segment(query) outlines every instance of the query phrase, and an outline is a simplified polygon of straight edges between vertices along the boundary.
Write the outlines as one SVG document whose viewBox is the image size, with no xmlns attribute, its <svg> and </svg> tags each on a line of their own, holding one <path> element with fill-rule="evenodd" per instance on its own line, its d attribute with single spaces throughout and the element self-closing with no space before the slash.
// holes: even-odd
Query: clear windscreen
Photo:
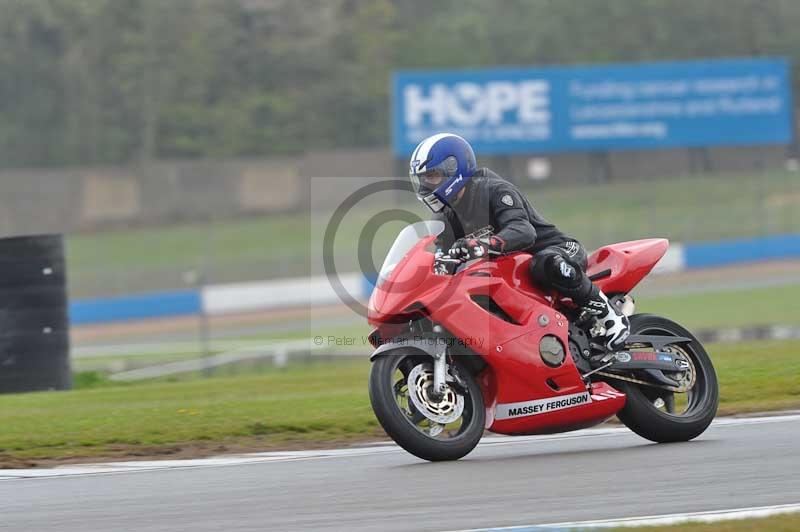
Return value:
<svg viewBox="0 0 800 532">
<path fill-rule="evenodd" d="M 400 261 L 404 258 L 408 251 L 422 239 L 429 236 L 437 236 L 443 232 L 445 228 L 444 222 L 437 220 L 431 220 L 418 222 L 408 226 L 401 231 L 387 254 L 380 272 L 377 284 L 381 284 L 391 273 Z"/>
</svg>

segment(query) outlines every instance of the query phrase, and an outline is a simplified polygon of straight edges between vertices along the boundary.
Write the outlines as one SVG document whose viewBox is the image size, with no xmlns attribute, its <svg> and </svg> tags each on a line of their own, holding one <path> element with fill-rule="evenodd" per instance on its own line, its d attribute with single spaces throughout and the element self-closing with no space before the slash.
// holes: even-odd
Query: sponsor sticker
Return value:
<svg viewBox="0 0 800 532">
<path fill-rule="evenodd" d="M 624 352 L 620 352 L 615 355 L 616 361 L 624 363 L 630 362 L 631 360 L 631 355 L 628 353 Z"/>
<path fill-rule="evenodd" d="M 550 398 L 516 403 L 498 404 L 495 410 L 495 419 L 501 420 L 541 414 L 574 407 L 590 403 L 591 399 L 588 392 L 559 396 Z"/>
<path fill-rule="evenodd" d="M 457 184 L 463 180 L 463 179 L 462 175 L 459 175 L 457 179 L 455 179 L 451 185 L 445 190 L 445 195 L 448 196 L 453 193 L 453 187 Z"/>
</svg>

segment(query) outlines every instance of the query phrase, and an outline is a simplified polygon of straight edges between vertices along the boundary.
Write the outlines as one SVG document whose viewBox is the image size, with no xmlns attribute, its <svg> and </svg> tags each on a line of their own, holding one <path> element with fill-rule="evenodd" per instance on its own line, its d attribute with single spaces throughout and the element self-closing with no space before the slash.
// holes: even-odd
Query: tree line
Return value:
<svg viewBox="0 0 800 532">
<path fill-rule="evenodd" d="M 723 56 L 784 55 L 796 59 L 800 52 L 800 2 L 791 0 L 445 0 L 0 0 L 0 167 L 115 164 L 171 158 L 243 157 L 291 154 L 310 149 L 388 145 L 390 73 L 398 68 L 451 68 L 666 60 Z"/>
</svg>

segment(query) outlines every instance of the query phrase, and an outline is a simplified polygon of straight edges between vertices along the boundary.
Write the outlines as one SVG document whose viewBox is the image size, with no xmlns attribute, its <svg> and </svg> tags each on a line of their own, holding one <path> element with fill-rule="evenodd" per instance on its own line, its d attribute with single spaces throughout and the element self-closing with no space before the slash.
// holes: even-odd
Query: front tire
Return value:
<svg viewBox="0 0 800 532">
<path fill-rule="evenodd" d="M 450 383 L 451 390 L 459 399 L 460 416 L 454 422 L 436 423 L 425 417 L 408 397 L 414 384 L 409 384 L 409 375 L 419 375 L 419 370 L 412 369 L 431 363 L 431 358 L 413 349 L 401 349 L 377 358 L 371 369 L 369 384 L 369 396 L 376 417 L 387 434 L 406 451 L 424 460 L 435 461 L 457 460 L 472 451 L 483 434 L 485 419 L 484 405 L 481 390 L 472 376 L 461 364 L 455 361 L 455 368 L 464 384 L 465 389 L 458 389 Z M 438 405 L 432 403 L 433 410 Z"/>
<path fill-rule="evenodd" d="M 695 438 L 704 432 L 716 415 L 719 398 L 717 378 L 710 358 L 701 343 L 687 330 L 675 322 L 655 315 L 639 314 L 630 317 L 631 335 L 638 334 L 691 337 L 691 342 L 673 345 L 689 358 L 695 369 L 695 382 L 691 389 L 679 401 L 687 406 L 684 412 L 676 412 L 676 392 L 660 391 L 656 388 L 620 380 L 610 379 L 612 385 L 627 395 L 626 405 L 618 414 L 618 418 L 635 433 L 649 440 L 660 443 L 687 441 Z"/>
</svg>

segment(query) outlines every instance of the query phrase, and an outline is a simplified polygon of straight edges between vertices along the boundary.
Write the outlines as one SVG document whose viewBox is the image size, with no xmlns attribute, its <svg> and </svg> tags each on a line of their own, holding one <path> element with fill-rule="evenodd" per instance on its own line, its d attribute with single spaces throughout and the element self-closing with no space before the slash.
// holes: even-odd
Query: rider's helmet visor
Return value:
<svg viewBox="0 0 800 532">
<path fill-rule="evenodd" d="M 442 169 L 435 168 L 419 173 L 411 173 L 410 176 L 412 184 L 416 194 L 421 197 L 432 193 L 447 177 Z"/>
<path fill-rule="evenodd" d="M 410 174 L 411 182 L 417 197 L 431 209 L 435 212 L 440 211 L 445 207 L 439 196 L 443 193 L 440 189 L 444 187 L 449 179 L 454 175 L 458 164 L 455 157 L 449 156 L 443 161 L 431 167 L 426 167 L 425 163 L 412 168 Z M 419 171 L 420 166 L 424 169 Z"/>
</svg>

